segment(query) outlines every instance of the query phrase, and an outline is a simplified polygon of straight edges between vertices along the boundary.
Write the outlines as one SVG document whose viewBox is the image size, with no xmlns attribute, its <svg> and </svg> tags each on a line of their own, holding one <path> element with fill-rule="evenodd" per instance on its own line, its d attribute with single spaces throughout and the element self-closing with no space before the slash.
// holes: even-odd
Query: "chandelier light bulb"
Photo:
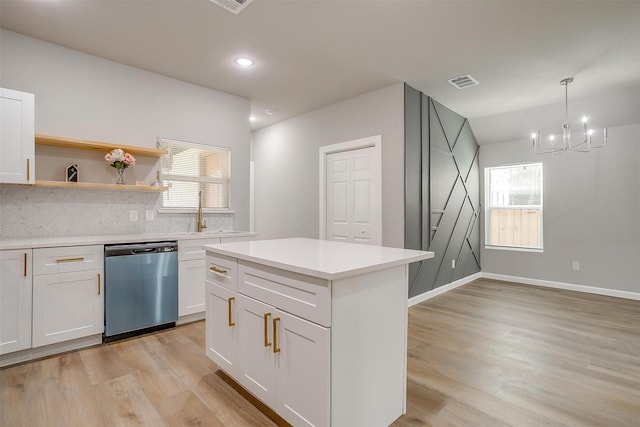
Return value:
<svg viewBox="0 0 640 427">
<path fill-rule="evenodd" d="M 537 136 L 538 135 L 534 132 L 532 133 L 531 134 L 531 138 L 535 139 Z"/>
<path fill-rule="evenodd" d="M 582 122 L 585 123 L 587 123 L 587 117 L 585 116 L 582 117 Z"/>
<path fill-rule="evenodd" d="M 556 138 L 555 137 L 554 135 L 550 135 L 549 138 L 550 141 L 552 141 Z"/>
<path fill-rule="evenodd" d="M 590 136 L 593 135 L 594 131 L 593 129 L 589 129 L 588 131 L 588 135 Z"/>
</svg>

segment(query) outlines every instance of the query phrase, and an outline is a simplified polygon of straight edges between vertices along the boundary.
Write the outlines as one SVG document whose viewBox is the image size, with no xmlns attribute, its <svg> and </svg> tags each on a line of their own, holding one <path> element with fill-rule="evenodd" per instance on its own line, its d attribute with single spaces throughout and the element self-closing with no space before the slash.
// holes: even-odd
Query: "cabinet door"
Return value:
<svg viewBox="0 0 640 427">
<path fill-rule="evenodd" d="M 178 263 L 179 267 L 178 274 L 178 316 L 184 316 L 205 311 L 205 258 L 200 259 L 186 260 Z"/>
<path fill-rule="evenodd" d="M 206 355 L 222 369 L 233 378 L 237 378 L 238 370 L 239 338 L 239 325 L 237 305 L 238 294 L 214 283 L 206 281 Z"/>
<path fill-rule="evenodd" d="M 35 180 L 34 168 L 35 164 L 34 115 L 34 95 L 9 89 L 0 88 L 0 183 L 8 183 L 33 184 Z"/>
<path fill-rule="evenodd" d="M 248 390 L 270 407 L 275 409 L 275 388 L 276 378 L 275 361 L 278 355 L 273 351 L 272 334 L 272 326 L 276 311 L 274 307 L 245 296 L 239 294 L 239 321 L 241 325 L 240 332 L 240 372 L 237 380 Z"/>
<path fill-rule="evenodd" d="M 31 250 L 13 250 L 9 251 L 0 251 L 0 354 L 4 354 L 30 348 L 31 344 L 31 313 L 32 287 L 31 264 Z"/>
<path fill-rule="evenodd" d="M 280 350 L 277 354 L 276 365 L 277 396 L 275 409 L 277 413 L 294 426 L 326 426 L 330 424 L 330 329 L 315 324 L 278 310 L 275 314 L 275 328 L 273 332 L 273 345 Z"/>
<path fill-rule="evenodd" d="M 101 270 L 33 276 L 33 348 L 41 346 L 101 333 L 104 331 L 104 312 L 102 274 Z"/>
</svg>

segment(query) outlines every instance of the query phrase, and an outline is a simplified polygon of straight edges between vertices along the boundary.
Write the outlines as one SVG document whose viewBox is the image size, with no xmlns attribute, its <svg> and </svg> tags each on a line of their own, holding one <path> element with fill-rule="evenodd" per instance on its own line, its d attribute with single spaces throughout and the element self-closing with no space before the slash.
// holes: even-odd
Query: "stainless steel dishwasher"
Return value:
<svg viewBox="0 0 640 427">
<path fill-rule="evenodd" d="M 105 245 L 105 330 L 102 341 L 108 342 L 175 326 L 178 316 L 178 264 L 177 241 L 163 242 Z"/>
</svg>

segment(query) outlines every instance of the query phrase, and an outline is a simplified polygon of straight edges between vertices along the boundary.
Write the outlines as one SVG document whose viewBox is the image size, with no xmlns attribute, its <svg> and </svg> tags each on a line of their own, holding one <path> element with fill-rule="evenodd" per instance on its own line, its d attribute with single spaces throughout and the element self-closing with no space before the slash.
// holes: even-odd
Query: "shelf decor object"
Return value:
<svg viewBox="0 0 640 427">
<path fill-rule="evenodd" d="M 71 164 L 66 167 L 65 172 L 65 181 L 68 182 L 78 182 L 78 165 L 76 164 Z"/>
<path fill-rule="evenodd" d="M 118 175 L 118 179 L 116 183 L 121 185 L 125 185 L 124 173 L 126 168 L 130 166 L 135 165 L 135 158 L 129 153 L 119 148 L 115 148 L 110 152 L 105 155 L 105 159 L 112 167 L 116 168 Z"/>
<path fill-rule="evenodd" d="M 556 143 L 556 139 L 553 134 L 549 135 L 546 142 L 543 141 L 540 130 L 531 134 L 534 154 L 548 154 L 559 153 L 567 151 L 585 152 L 589 152 L 594 148 L 601 148 L 605 146 L 607 142 L 607 128 L 603 128 L 603 139 L 601 143 L 597 144 L 592 143 L 592 135 L 595 133 L 593 129 L 588 128 L 587 123 L 587 117 L 583 116 L 582 121 L 584 134 L 582 141 L 574 145 L 571 141 L 571 127 L 568 116 L 568 85 L 574 81 L 574 78 L 570 77 L 561 80 L 560 84 L 565 87 L 565 121 L 562 127 L 562 139 L 560 143 Z"/>
</svg>

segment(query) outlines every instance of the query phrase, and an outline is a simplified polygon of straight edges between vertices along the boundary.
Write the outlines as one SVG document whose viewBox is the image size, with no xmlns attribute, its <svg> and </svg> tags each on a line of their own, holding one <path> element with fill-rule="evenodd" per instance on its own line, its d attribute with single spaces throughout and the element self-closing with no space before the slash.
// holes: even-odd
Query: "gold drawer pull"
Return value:
<svg viewBox="0 0 640 427">
<path fill-rule="evenodd" d="M 102 294 L 101 293 L 101 277 L 99 273 L 97 275 L 97 287 L 98 295 Z"/>
<path fill-rule="evenodd" d="M 217 267 L 213 266 L 209 268 L 212 272 L 219 274 L 227 275 L 227 270 L 219 269 Z"/>
<path fill-rule="evenodd" d="M 26 277 L 27 277 L 27 253 L 24 253 L 24 267 L 23 276 Z"/>
<path fill-rule="evenodd" d="M 56 259 L 56 263 L 76 262 L 80 262 L 84 261 L 84 257 L 75 257 L 71 258 L 66 258 Z"/>
<path fill-rule="evenodd" d="M 235 324 L 232 319 L 232 303 L 235 299 L 234 297 L 230 297 L 229 299 L 228 297 L 228 326 L 230 327 L 235 326 Z"/>
<path fill-rule="evenodd" d="M 264 316 L 264 346 L 267 347 L 271 345 L 271 344 L 268 340 L 268 319 L 271 315 L 271 313 L 265 313 Z"/>
<path fill-rule="evenodd" d="M 27 177 L 27 181 L 30 181 L 30 160 L 31 159 L 27 158 L 27 174 L 26 172 Z"/>
<path fill-rule="evenodd" d="M 277 324 L 280 320 L 280 318 L 278 317 L 273 319 L 273 353 L 278 353 L 282 350 L 278 347 L 277 334 Z"/>
</svg>

